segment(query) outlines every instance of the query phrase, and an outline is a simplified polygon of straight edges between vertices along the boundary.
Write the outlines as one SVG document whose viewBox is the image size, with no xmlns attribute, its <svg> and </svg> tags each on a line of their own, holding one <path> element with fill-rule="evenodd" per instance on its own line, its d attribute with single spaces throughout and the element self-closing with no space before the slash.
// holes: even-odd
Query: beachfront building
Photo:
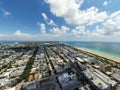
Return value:
<svg viewBox="0 0 120 90">
<path fill-rule="evenodd" d="M 117 71 L 113 71 L 115 72 L 111 75 L 113 79 L 114 78 L 119 84 L 120 82 L 120 70 L 115 70 Z"/>
<path fill-rule="evenodd" d="M 91 67 L 89 68 L 88 68 L 84 71 L 83 72 L 84 76 L 89 82 L 93 88 L 93 89 L 98 90 L 111 90 L 113 87 L 114 89 L 117 84 L 117 82 L 113 80 L 112 80 L 107 76 L 103 73 L 96 69 L 94 69 Z"/>
<path fill-rule="evenodd" d="M 112 70 L 112 69 L 110 65 L 101 64 L 100 66 L 100 70 L 105 73 L 105 72 L 109 71 L 110 73 Z"/>
</svg>

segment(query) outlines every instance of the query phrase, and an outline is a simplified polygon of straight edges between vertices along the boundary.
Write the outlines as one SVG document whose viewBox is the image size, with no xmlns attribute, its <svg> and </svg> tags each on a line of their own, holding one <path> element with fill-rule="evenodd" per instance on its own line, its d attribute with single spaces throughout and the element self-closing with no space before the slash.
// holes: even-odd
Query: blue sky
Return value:
<svg viewBox="0 0 120 90">
<path fill-rule="evenodd" d="M 55 41 L 53 40 L 62 41 L 105 41 L 110 42 L 108 41 L 120 42 L 120 5 L 119 7 L 120 0 L 58 0 L 8 0 L 0 0 L 0 40 L 8 40 L 12 41 L 13 40 L 24 41 L 29 40 L 34 41 L 48 41 L 50 40 Z"/>
</svg>

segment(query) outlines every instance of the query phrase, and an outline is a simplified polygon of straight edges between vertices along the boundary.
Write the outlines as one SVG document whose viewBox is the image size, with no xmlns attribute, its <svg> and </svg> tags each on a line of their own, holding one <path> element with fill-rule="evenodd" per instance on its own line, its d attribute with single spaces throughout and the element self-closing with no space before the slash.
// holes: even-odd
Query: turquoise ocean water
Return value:
<svg viewBox="0 0 120 90">
<path fill-rule="evenodd" d="M 97 51 L 98 52 L 99 52 L 110 55 L 118 57 L 120 57 L 120 42 L 83 42 L 76 41 L 72 42 L 60 42 L 62 43 L 73 46 L 77 47 L 86 48 Z"/>
</svg>

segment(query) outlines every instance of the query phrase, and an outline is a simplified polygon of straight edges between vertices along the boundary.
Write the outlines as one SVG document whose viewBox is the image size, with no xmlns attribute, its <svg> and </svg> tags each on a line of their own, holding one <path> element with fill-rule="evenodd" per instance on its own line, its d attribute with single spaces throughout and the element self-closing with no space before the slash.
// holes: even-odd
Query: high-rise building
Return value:
<svg viewBox="0 0 120 90">
<path fill-rule="evenodd" d="M 103 72 L 111 72 L 112 70 L 110 65 L 101 64 L 100 66 L 100 70 Z"/>
</svg>

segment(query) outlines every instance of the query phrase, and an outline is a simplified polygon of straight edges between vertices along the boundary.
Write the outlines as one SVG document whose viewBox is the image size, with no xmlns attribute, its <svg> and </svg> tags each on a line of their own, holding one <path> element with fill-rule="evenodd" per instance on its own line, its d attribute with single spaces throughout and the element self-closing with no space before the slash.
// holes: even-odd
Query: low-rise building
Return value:
<svg viewBox="0 0 120 90">
<path fill-rule="evenodd" d="M 111 80 L 108 76 L 96 69 L 91 68 L 87 68 L 84 72 L 83 70 L 84 76 L 84 77 L 88 80 L 91 85 L 91 87 L 92 85 L 94 89 L 107 90 L 111 90 L 111 88 L 114 88 L 117 84 L 117 82 L 113 80 Z"/>
<path fill-rule="evenodd" d="M 71 73 L 63 73 L 62 75 L 58 76 L 58 80 L 62 89 L 63 90 L 74 90 L 76 88 L 81 88 L 81 90 L 85 90 L 81 84 L 80 81 L 78 81 L 76 74 L 73 72 L 69 72 Z"/>
</svg>

